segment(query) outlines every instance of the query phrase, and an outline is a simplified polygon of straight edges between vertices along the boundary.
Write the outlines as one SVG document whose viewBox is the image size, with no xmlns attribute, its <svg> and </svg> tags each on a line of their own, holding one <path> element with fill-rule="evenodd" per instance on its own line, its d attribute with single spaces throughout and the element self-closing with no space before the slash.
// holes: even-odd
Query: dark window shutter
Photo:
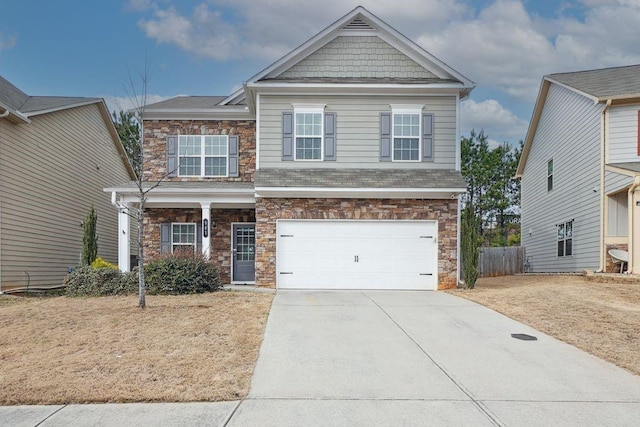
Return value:
<svg viewBox="0 0 640 427">
<path fill-rule="evenodd" d="M 422 118 L 422 130 L 423 128 L 422 137 L 422 161 L 433 161 L 433 124 L 434 114 L 424 114 Z"/>
<path fill-rule="evenodd" d="M 391 113 L 385 112 L 380 114 L 380 161 L 392 161 L 391 142 Z"/>
<path fill-rule="evenodd" d="M 237 135 L 230 135 L 229 138 L 229 145 L 228 149 L 229 157 L 229 168 L 228 173 L 229 177 L 239 177 L 239 139 Z"/>
<path fill-rule="evenodd" d="M 283 136 L 282 159 L 284 161 L 294 161 L 294 152 L 293 150 L 294 146 L 293 121 L 293 112 L 283 112 Z"/>
<path fill-rule="evenodd" d="M 640 156 L 640 109 L 638 112 L 638 116 L 637 135 L 637 144 L 638 156 Z"/>
<path fill-rule="evenodd" d="M 325 113 L 324 117 L 325 125 L 324 142 L 325 144 L 324 151 L 325 149 L 324 158 L 325 161 L 336 161 L 336 113 Z"/>
<path fill-rule="evenodd" d="M 169 135 L 171 136 L 167 136 L 166 146 L 167 162 L 167 177 L 174 177 L 178 175 L 178 136 L 174 135 Z"/>
<path fill-rule="evenodd" d="M 161 253 L 171 253 L 171 223 L 160 223 L 161 235 Z"/>
<path fill-rule="evenodd" d="M 203 231 L 202 221 L 196 224 L 196 251 L 197 253 L 201 253 L 202 251 Z"/>
</svg>

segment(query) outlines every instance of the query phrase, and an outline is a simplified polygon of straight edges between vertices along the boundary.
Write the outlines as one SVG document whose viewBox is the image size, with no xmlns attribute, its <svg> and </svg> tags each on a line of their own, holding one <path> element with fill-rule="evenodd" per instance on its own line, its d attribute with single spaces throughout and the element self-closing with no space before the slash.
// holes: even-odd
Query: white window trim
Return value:
<svg viewBox="0 0 640 427">
<path fill-rule="evenodd" d="M 556 225 L 556 245 L 555 250 L 556 258 L 566 258 L 574 256 L 574 247 L 573 243 L 574 237 L 574 220 L 569 220 Z M 564 245 L 563 254 L 562 256 L 558 255 L 557 243 L 562 241 Z M 571 252 L 573 252 L 569 255 L 566 254 L 566 241 L 571 239 L 571 247 L 572 245 Z M 564 235 L 563 239 L 558 239 L 558 229 L 560 226 L 564 226 Z M 566 232 L 567 224 L 571 224 L 571 236 L 572 237 L 568 238 Z"/>
<path fill-rule="evenodd" d="M 422 106 L 418 106 L 392 105 L 391 130 L 391 158 L 392 162 L 403 163 L 418 163 L 422 161 Z M 401 114 L 413 114 L 418 115 L 418 128 L 419 130 L 417 139 L 418 139 L 418 160 L 395 160 L 395 116 Z"/>
<path fill-rule="evenodd" d="M 555 166 L 553 158 L 550 158 L 546 163 L 547 171 L 546 169 L 547 175 L 546 186 L 547 192 L 551 192 L 554 188 L 554 184 Z M 551 174 L 549 174 L 549 164 L 551 164 L 552 170 Z M 551 178 L 551 190 L 549 187 L 549 178 Z"/>
<path fill-rule="evenodd" d="M 176 222 L 171 223 L 170 235 L 171 239 L 170 241 L 171 247 L 171 253 L 174 253 L 174 246 L 193 246 L 194 250 L 194 255 L 197 251 L 197 246 L 198 238 L 197 234 L 198 232 L 198 228 L 196 223 Z M 189 243 L 174 243 L 173 238 L 174 232 L 173 234 L 173 229 L 174 225 L 192 225 L 194 228 L 194 240 L 193 244 Z"/>
<path fill-rule="evenodd" d="M 292 104 L 294 109 L 293 124 L 293 147 L 294 161 L 305 162 L 320 162 L 324 161 L 325 141 L 324 128 L 325 124 L 324 113 L 325 105 L 321 104 Z M 297 159 L 297 140 L 298 136 L 297 132 L 296 119 L 297 114 L 305 114 L 303 113 L 316 114 L 320 114 L 321 122 L 321 131 L 320 138 L 321 142 L 320 151 L 320 159 Z M 304 135 L 303 137 L 318 137 L 316 136 L 312 136 Z"/>
<path fill-rule="evenodd" d="M 229 135 L 178 135 L 177 157 L 178 163 L 177 175 L 181 177 L 229 177 Z M 223 137 L 226 141 L 226 146 L 227 148 L 225 156 L 215 155 L 205 155 L 205 137 Z M 181 138 L 189 138 L 191 137 L 197 137 L 201 139 L 200 155 L 188 155 L 180 156 L 180 142 Z M 206 169 L 205 164 L 205 160 L 207 157 L 212 158 L 220 158 L 224 157 L 226 160 L 226 175 L 206 175 L 205 172 Z M 200 174 L 196 175 L 180 174 L 180 158 L 195 158 L 200 156 Z"/>
</svg>

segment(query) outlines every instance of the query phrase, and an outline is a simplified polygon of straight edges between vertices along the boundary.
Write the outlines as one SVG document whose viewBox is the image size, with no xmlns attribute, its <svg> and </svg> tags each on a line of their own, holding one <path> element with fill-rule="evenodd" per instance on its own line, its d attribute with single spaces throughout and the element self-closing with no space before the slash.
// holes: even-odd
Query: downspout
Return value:
<svg viewBox="0 0 640 427">
<path fill-rule="evenodd" d="M 600 245 L 600 261 L 598 270 L 596 272 L 600 273 L 605 271 L 606 261 L 605 232 L 605 172 L 606 158 L 605 160 L 608 127 L 607 114 L 608 110 L 611 106 L 612 100 L 608 99 L 602 111 L 601 126 L 601 148 L 600 153 L 601 157 L 600 174 Z"/>
<path fill-rule="evenodd" d="M 639 186 L 640 188 L 640 175 L 636 175 L 634 178 L 634 181 L 628 191 L 628 232 L 627 230 L 628 238 L 628 250 L 629 258 L 627 264 L 627 274 L 633 274 L 634 245 L 634 216 L 635 216 L 633 200 L 634 200 L 634 193 Z"/>
<path fill-rule="evenodd" d="M 0 252 L 0 295 L 2 295 L 3 294 L 2 289 L 2 270 L 1 266 L 2 262 L 1 249 Z M 2 205 L 2 196 L 1 187 L 0 190 L 0 226 L 2 223 L 1 215 Z M 0 118 L 5 118 L 9 116 L 9 111 L 10 110 L 6 109 L 5 110 L 1 115 L 0 113 Z M 1 236 L 0 234 L 0 248 L 1 246 Z"/>
</svg>

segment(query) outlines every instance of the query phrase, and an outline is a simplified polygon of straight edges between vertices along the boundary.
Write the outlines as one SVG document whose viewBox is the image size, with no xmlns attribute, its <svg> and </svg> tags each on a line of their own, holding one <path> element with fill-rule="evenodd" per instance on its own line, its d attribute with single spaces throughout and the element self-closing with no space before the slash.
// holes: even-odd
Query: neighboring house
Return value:
<svg viewBox="0 0 640 427">
<path fill-rule="evenodd" d="M 29 96 L 0 76 L 0 291 L 50 288 L 60 286 L 69 267 L 79 264 L 83 234 L 81 224 L 93 204 L 98 216 L 99 256 L 111 261 L 117 261 L 117 216 L 109 198 L 101 189 L 115 180 L 133 179 L 134 176 L 108 112 L 102 99 L 40 96 Z"/>
<path fill-rule="evenodd" d="M 144 139 L 144 169 L 152 185 L 169 174 L 166 180 L 148 194 L 144 244 L 145 257 L 178 250 L 201 251 L 217 263 L 223 280 L 228 283 L 254 283 L 259 286 L 283 288 L 388 289 L 433 289 L 457 286 L 459 251 L 459 195 L 467 190 L 460 171 L 459 104 L 474 87 L 473 83 L 360 6 L 244 83 L 243 88 L 228 97 L 178 97 L 147 106 L 143 111 Z M 124 208 L 138 199 L 134 183 L 107 188 Z M 128 271 L 129 255 L 124 244 L 119 267 Z M 128 228 L 129 217 L 121 211 L 121 227 Z"/>
<path fill-rule="evenodd" d="M 547 75 L 543 79 L 517 173 L 522 181 L 521 222 L 522 242 L 534 272 L 578 272 L 584 269 L 596 271 L 614 271 L 608 249 L 616 248 L 630 252 L 629 272 L 640 273 L 640 194 L 637 190 L 640 183 L 640 137 L 638 132 L 640 111 L 640 65 L 630 66 Z"/>
</svg>

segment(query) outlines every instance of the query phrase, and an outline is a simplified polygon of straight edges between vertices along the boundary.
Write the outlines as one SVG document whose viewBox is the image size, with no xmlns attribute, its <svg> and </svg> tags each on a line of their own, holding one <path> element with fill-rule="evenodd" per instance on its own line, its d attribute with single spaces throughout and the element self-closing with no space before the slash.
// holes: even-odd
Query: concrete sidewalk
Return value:
<svg viewBox="0 0 640 427">
<path fill-rule="evenodd" d="M 304 425 L 407 425 L 614 426 L 636 426 L 640 417 L 640 377 L 636 376 L 479 305 L 441 292 L 313 292 L 279 291 L 274 301 L 249 396 L 242 402 L 152 404 L 126 404 L 0 407 L 0 425 L 29 426 L 98 425 L 102 426 L 139 425 L 299 426 Z M 510 337 L 514 332 L 536 336 L 538 341 L 522 341 Z"/>
</svg>

